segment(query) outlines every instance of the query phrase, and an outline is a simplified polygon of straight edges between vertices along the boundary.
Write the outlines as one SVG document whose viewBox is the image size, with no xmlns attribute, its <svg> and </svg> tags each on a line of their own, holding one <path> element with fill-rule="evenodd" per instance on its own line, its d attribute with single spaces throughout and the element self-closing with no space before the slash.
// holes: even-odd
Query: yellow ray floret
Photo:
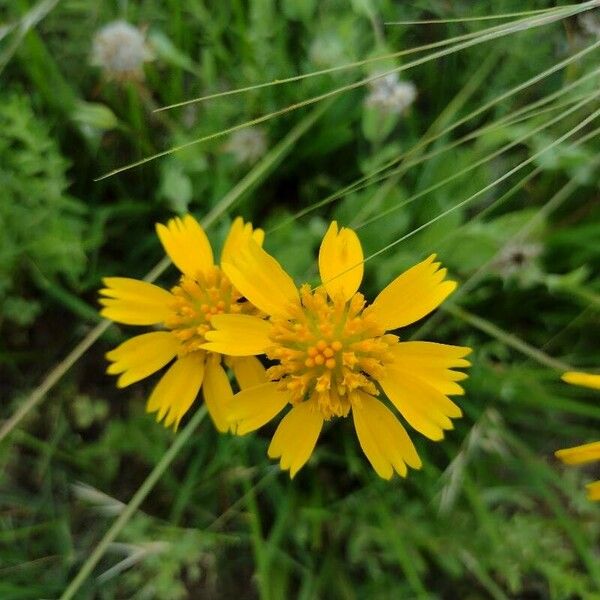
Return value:
<svg viewBox="0 0 600 600">
<path fill-rule="evenodd" d="M 447 271 L 446 269 L 440 269 L 440 262 L 435 262 L 435 255 L 431 255 L 428 259 L 414 266 L 399 276 L 386 287 L 376 298 L 371 308 L 377 320 L 387 329 L 394 329 L 412 324 L 425 316 L 440 305 L 456 288 L 456 281 L 444 281 Z"/>
<path fill-rule="evenodd" d="M 600 390 L 600 374 L 593 374 L 582 372 L 565 372 L 561 377 L 563 381 L 570 384 Z"/>
<path fill-rule="evenodd" d="M 274 435 L 268 450 L 268 457 L 273 458 L 280 458 L 280 465 L 282 469 L 289 470 L 292 478 L 311 456 L 322 428 L 324 420 L 317 407 L 310 401 L 297 404 L 291 409 L 282 420 Z"/>
<path fill-rule="evenodd" d="M 594 501 L 600 501 L 600 481 L 596 481 L 586 485 L 587 495 L 588 499 Z"/>
<path fill-rule="evenodd" d="M 100 291 L 103 317 L 128 325 L 158 325 L 162 330 L 136 336 L 106 354 L 110 364 L 107 373 L 120 376 L 116 385 L 124 387 L 147 377 L 172 363 L 149 397 L 146 410 L 157 413 L 157 420 L 176 428 L 202 389 L 209 413 L 218 430 L 225 431 L 232 427 L 227 414 L 233 393 L 219 352 L 202 348 L 214 317 L 234 314 L 243 318 L 258 314 L 258 310 L 238 292 L 221 269 L 215 264 L 210 243 L 200 224 L 190 215 L 172 219 L 165 225 L 157 224 L 156 230 L 165 251 L 182 274 L 176 286 L 167 291 L 153 284 L 128 278 L 110 277 L 104 279 L 105 288 Z M 251 240 L 259 248 L 265 234 L 238 218 L 233 223 L 224 246 L 224 256 L 234 255 Z M 255 358 L 246 357 L 233 360 L 234 373 L 239 374 L 241 388 L 267 381 L 264 371 Z M 238 348 L 238 355 L 252 354 Z"/>
<path fill-rule="evenodd" d="M 165 250 L 177 268 L 184 274 L 193 277 L 199 272 L 207 271 L 214 263 L 212 248 L 206 235 L 199 223 L 189 214 L 184 217 L 171 219 L 166 226 L 162 224 L 156 224 L 156 230 L 159 238 Z"/>
<path fill-rule="evenodd" d="M 177 356 L 180 342 L 169 332 L 161 331 L 148 333 L 136 336 L 123 343 L 117 348 L 107 353 L 106 356 L 111 363 L 107 369 L 107 373 L 115 375 L 120 374 L 117 384 L 118 387 L 124 387 L 141 380 L 161 369 Z"/>
<path fill-rule="evenodd" d="M 588 464 L 588 463 L 600 461 L 600 441 L 569 448 L 559 450 L 555 452 L 555 456 L 564 463 L 570 465 Z M 600 480 L 587 485 L 586 486 L 588 499 L 596 501 L 600 501 Z"/>
<path fill-rule="evenodd" d="M 426 342 L 402 342 L 389 330 L 415 322 L 436 308 L 456 286 L 454 282 L 445 280 L 446 272 L 431 256 L 391 282 L 370 307 L 358 291 L 363 275 L 363 252 L 356 233 L 333 222 L 325 235 L 319 253 L 319 269 L 322 285 L 315 289 L 306 284 L 298 288 L 276 260 L 250 238 L 223 262 L 223 269 L 236 289 L 267 315 L 217 315 L 212 320 L 213 330 L 206 332 L 203 349 L 232 355 L 265 353 L 272 364 L 265 373 L 265 383 L 242 389 L 231 401 L 230 419 L 238 434 L 242 435 L 263 426 L 290 404 L 291 409 L 280 422 L 269 449 L 269 457 L 280 459 L 280 466 L 294 476 L 310 457 L 325 421 L 352 414 L 360 446 L 377 473 L 388 480 L 395 473 L 405 477 L 408 467 L 418 468 L 422 465 L 410 438 L 396 416 L 377 397 L 383 390 L 398 411 L 411 426 L 433 440 L 441 440 L 446 430 L 452 429 L 452 419 L 462 416 L 461 409 L 448 397 L 465 393 L 458 383 L 467 376 L 455 369 L 470 366 L 464 358 L 471 349 Z"/>
<path fill-rule="evenodd" d="M 560 459 L 563 463 L 572 465 L 583 464 L 600 460 L 600 441 L 598 441 L 578 446 L 559 450 L 555 452 L 555 456 Z"/>
<path fill-rule="evenodd" d="M 407 473 L 407 465 L 418 470 L 421 466 L 421 461 L 413 444 L 406 431 L 390 410 L 381 402 L 372 396 L 359 392 L 353 404 L 353 411 L 354 423 L 361 447 L 378 475 L 385 479 L 390 479 L 394 471 L 399 475 L 404 478 Z"/>
<path fill-rule="evenodd" d="M 600 441 L 597 441 L 582 445 L 559 450 L 555 452 L 555 456 L 564 463 L 570 465 L 577 465 L 600 461 Z M 575 385 L 596 389 L 600 389 L 600 375 L 596 375 L 583 372 L 567 372 L 562 375 L 563 381 Z M 600 481 L 596 481 L 586 486 L 588 499 L 595 501 L 600 501 Z"/>
<path fill-rule="evenodd" d="M 321 280 L 330 298 L 334 298 L 340 294 L 345 301 L 350 299 L 358 290 L 362 281 L 364 269 L 362 248 L 358 239 L 352 230 L 343 227 L 338 231 L 337 222 L 332 222 L 324 237 L 320 249 L 318 261 Z"/>
<path fill-rule="evenodd" d="M 234 373 L 236 379 L 241 389 L 245 389 L 259 385 L 267 381 L 265 369 L 260 361 L 254 356 L 246 356 L 242 357 L 230 357 L 227 361 Z"/>
<path fill-rule="evenodd" d="M 150 283 L 129 278 L 113 277 L 103 278 L 103 282 L 106 287 L 100 290 L 101 295 L 100 304 L 104 306 L 101 312 L 102 316 L 113 321 L 130 325 L 152 325 L 161 323 L 167 319 L 170 313 L 169 306 L 172 300 L 171 294 L 159 287 Z"/>
</svg>

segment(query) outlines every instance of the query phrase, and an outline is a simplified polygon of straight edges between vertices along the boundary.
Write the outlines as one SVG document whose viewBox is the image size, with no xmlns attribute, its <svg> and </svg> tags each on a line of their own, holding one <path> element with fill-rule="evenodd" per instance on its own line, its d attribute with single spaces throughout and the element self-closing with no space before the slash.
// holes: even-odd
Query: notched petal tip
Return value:
<svg viewBox="0 0 600 600">
<path fill-rule="evenodd" d="M 359 289 L 364 273 L 364 257 L 361 244 L 357 235 L 352 229 L 343 227 L 339 229 L 336 221 L 332 221 L 323 239 L 320 247 L 318 261 L 321 280 L 330 298 L 342 297 L 345 301 L 349 300 Z"/>
</svg>

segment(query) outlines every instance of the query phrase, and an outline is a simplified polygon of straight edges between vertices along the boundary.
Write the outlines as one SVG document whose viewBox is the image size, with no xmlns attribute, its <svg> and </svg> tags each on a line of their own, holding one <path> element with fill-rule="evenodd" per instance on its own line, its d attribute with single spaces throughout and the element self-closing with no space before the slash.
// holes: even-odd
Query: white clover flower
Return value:
<svg viewBox="0 0 600 600">
<path fill-rule="evenodd" d="M 91 64 L 101 67 L 106 77 L 122 81 L 143 78 L 143 64 L 153 59 L 152 53 L 146 42 L 144 35 L 139 29 L 122 20 L 118 20 L 110 23 L 100 29 L 94 36 L 91 57 Z"/>
<path fill-rule="evenodd" d="M 374 79 L 368 84 L 371 91 L 365 99 L 365 105 L 389 114 L 400 114 L 406 110 L 415 100 L 417 96 L 417 91 L 416 87 L 412 82 L 399 80 L 398 74 L 394 72 Z"/>
<path fill-rule="evenodd" d="M 232 154 L 237 164 L 252 164 L 259 160 L 266 152 L 268 145 L 267 137 L 265 132 L 262 128 L 256 127 L 250 127 L 233 132 L 223 150 Z"/>
</svg>

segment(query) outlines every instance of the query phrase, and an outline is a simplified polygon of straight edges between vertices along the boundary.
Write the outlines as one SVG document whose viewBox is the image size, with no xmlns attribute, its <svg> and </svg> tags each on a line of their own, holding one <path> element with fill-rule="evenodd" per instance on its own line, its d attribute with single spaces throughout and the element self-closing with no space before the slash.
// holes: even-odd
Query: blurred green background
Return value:
<svg viewBox="0 0 600 600">
<path fill-rule="evenodd" d="M 182 1 L 0 0 L 0 422 L 6 434 L 0 443 L 0 600 L 58 598 L 176 437 L 143 411 L 152 380 L 118 391 L 105 371 L 104 353 L 132 332 L 113 325 L 71 366 L 61 362 L 99 323 L 96 297 L 103 275 L 143 277 L 163 258 L 153 224 L 187 211 L 211 221 L 208 234 L 218 248 L 234 215 L 240 214 L 267 231 L 266 246 L 300 282 L 314 279 L 317 247 L 330 219 L 356 228 L 367 255 L 365 290 L 370 299 L 400 271 L 436 251 L 462 287 L 441 311 L 401 335 L 473 347 L 471 376 L 459 401 L 466 415 L 440 444 L 412 434 L 425 466 L 404 480 L 380 481 L 363 457 L 348 419 L 330 423 L 308 465 L 292 481 L 265 457 L 272 426 L 245 438 L 219 435 L 207 419 L 198 427 L 76 593 L 78 599 L 293 598 L 600 599 L 599 509 L 585 499 L 584 483 L 594 478 L 593 469 L 564 469 L 552 458 L 555 449 L 599 439 L 599 395 L 559 382 L 567 367 L 589 370 L 600 367 L 599 324 L 600 209 L 598 183 L 598 49 L 600 15 L 593 11 L 525 27 L 462 50 L 450 44 L 339 70 L 342 65 L 436 43 L 523 19 L 463 20 L 471 17 L 545 9 L 558 4 L 545 0 L 413 0 L 274 0 Z M 346 91 L 95 182 L 104 173 L 167 149 L 226 129 L 347 85 Z M 322 70 L 324 74 L 160 112 L 156 108 L 196 97 Z M 9 418 L 26 405 L 46 374 L 64 366 L 65 373 L 13 427 Z M 445 49 L 447 54 L 362 86 L 355 83 Z M 460 19 L 446 23 L 386 25 L 389 20 Z M 177 274 L 171 267 L 159 279 L 172 286 Z M 556 69 L 514 93 L 507 93 L 557 65 Z"/>
</svg>

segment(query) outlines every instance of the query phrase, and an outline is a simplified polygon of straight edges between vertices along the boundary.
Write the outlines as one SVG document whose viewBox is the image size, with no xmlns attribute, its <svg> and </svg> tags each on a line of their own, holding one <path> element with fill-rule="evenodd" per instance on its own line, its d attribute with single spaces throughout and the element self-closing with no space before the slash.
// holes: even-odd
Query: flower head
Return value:
<svg viewBox="0 0 600 600">
<path fill-rule="evenodd" d="M 257 309 L 240 294 L 219 266 L 214 263 L 212 248 L 202 228 L 191 215 L 172 219 L 165 225 L 157 224 L 157 233 L 166 252 L 181 273 L 180 281 L 169 291 L 147 282 L 129 278 L 109 277 L 104 279 L 105 288 L 101 290 L 102 316 L 122 324 L 159 326 L 160 330 L 133 337 L 105 355 L 111 363 L 107 370 L 108 374 L 119 375 L 117 387 L 124 387 L 147 377 L 174 361 L 152 392 L 147 404 L 148 412 L 157 412 L 157 420 L 176 428 L 202 388 L 210 415 L 220 431 L 229 430 L 229 424 L 226 418 L 227 403 L 233 394 L 219 354 L 202 348 L 212 327 L 211 318 L 216 314 L 258 315 Z M 230 260 L 249 239 L 260 248 L 264 232 L 237 218 L 232 225 L 222 252 L 222 260 Z M 255 357 L 247 357 L 228 360 L 242 388 L 264 381 L 263 369 Z"/>
<path fill-rule="evenodd" d="M 267 149 L 267 137 L 264 129 L 257 127 L 250 127 L 233 132 L 224 148 L 225 150 L 233 155 L 237 164 L 253 164 L 259 160 L 265 153 Z"/>
<path fill-rule="evenodd" d="M 537 260 L 543 252 L 543 246 L 538 243 L 521 240 L 515 240 L 505 246 L 491 264 L 491 269 L 506 281 L 515 278 L 522 283 L 527 283 L 527 280 L 534 278 L 539 270 Z"/>
<path fill-rule="evenodd" d="M 570 465 L 577 465 L 600 461 L 600 441 L 569 448 L 559 450 L 555 452 L 555 456 L 564 463 Z M 593 389 L 600 390 L 600 375 L 581 372 L 565 372 L 561 378 L 567 383 Z M 594 501 L 600 501 L 600 480 L 586 485 L 588 498 Z"/>
<path fill-rule="evenodd" d="M 249 315 L 219 315 L 212 318 L 213 331 L 207 332 L 204 349 L 231 354 L 265 354 L 276 363 L 266 371 L 268 382 L 238 392 L 231 404 L 230 419 L 236 423 L 238 435 L 258 428 L 273 418 L 289 403 L 292 407 L 278 426 L 269 449 L 269 457 L 281 458 L 280 465 L 294 476 L 310 457 L 325 420 L 352 415 L 361 447 L 377 473 L 388 480 L 395 472 L 405 477 L 408 466 L 419 469 L 421 462 L 406 431 L 388 407 L 377 398 L 383 392 L 410 425 L 431 439 L 441 440 L 446 429 L 452 429 L 451 418 L 461 417 L 461 410 L 447 396 L 464 392 L 456 382 L 467 376 L 451 369 L 470 365 L 464 358 L 471 349 L 427 342 L 402 342 L 389 331 L 415 322 L 437 307 L 455 288 L 455 282 L 444 281 L 446 273 L 432 256 L 393 280 L 369 306 L 358 291 L 363 275 L 363 252 L 358 238 L 352 230 L 338 227 L 334 221 L 324 237 L 319 254 L 319 268 L 322 285 L 314 290 L 306 284 L 298 288 L 276 260 L 251 240 L 233 256 L 223 262 L 223 269 L 239 291 L 270 318 L 265 320 Z"/>
<path fill-rule="evenodd" d="M 151 60 L 153 56 L 142 32 L 137 28 L 122 20 L 118 20 L 108 24 L 100 29 L 94 36 L 91 60 L 92 64 L 101 67 L 107 78 L 118 80 L 142 79 L 143 74 L 143 64 Z"/>
<path fill-rule="evenodd" d="M 417 96 L 417 91 L 416 87 L 412 82 L 400 81 L 397 73 L 393 72 L 371 80 L 369 83 L 370 93 L 365 99 L 365 106 L 379 109 L 382 113 L 393 114 L 401 114 L 414 102 Z"/>
</svg>

